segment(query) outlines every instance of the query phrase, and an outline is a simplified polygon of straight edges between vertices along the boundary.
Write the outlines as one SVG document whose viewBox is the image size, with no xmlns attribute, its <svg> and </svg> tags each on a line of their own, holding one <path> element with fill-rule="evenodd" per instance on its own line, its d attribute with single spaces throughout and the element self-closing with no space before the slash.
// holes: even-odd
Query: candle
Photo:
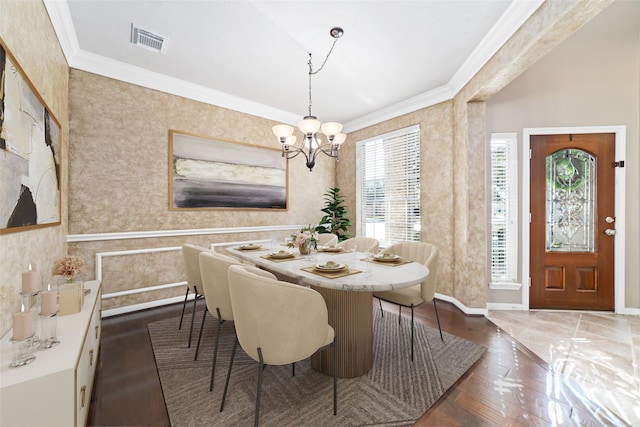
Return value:
<svg viewBox="0 0 640 427">
<path fill-rule="evenodd" d="M 41 310 L 40 314 L 46 316 L 54 314 L 57 312 L 57 291 L 48 290 L 41 293 Z"/>
<path fill-rule="evenodd" d="M 33 332 L 32 326 L 33 320 L 33 316 L 31 312 L 28 311 L 22 311 L 13 315 L 13 339 L 17 341 L 21 341 L 26 339 L 32 336 Z M 24 310 L 24 306 L 21 308 Z"/>
<path fill-rule="evenodd" d="M 40 276 L 38 272 L 32 270 L 31 264 L 29 264 L 29 270 L 22 273 L 22 294 L 34 294 L 40 291 Z"/>
</svg>

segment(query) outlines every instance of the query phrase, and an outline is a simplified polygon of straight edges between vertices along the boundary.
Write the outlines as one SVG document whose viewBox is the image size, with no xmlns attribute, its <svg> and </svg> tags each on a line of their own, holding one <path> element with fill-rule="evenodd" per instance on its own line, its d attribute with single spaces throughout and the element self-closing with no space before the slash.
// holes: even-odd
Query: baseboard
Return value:
<svg viewBox="0 0 640 427">
<path fill-rule="evenodd" d="M 489 311 L 485 308 L 474 308 L 468 307 L 455 298 L 450 296 L 445 295 L 436 293 L 435 296 L 436 299 L 448 302 L 452 304 L 462 311 L 465 315 L 469 315 L 486 316 Z"/>
</svg>

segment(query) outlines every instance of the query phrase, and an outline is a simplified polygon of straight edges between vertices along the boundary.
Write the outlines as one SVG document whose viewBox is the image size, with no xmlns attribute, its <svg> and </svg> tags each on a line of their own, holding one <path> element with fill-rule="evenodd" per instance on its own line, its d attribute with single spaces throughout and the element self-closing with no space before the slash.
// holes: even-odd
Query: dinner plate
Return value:
<svg viewBox="0 0 640 427">
<path fill-rule="evenodd" d="M 331 272 L 343 270 L 346 266 L 345 264 L 330 261 L 324 264 L 316 264 L 315 263 L 314 268 L 320 271 Z"/>
<path fill-rule="evenodd" d="M 260 247 L 259 245 L 253 244 L 246 244 L 248 245 L 244 245 L 240 246 L 240 249 L 245 250 L 252 250 L 259 249 Z"/>
<path fill-rule="evenodd" d="M 400 256 L 399 255 L 391 254 L 378 254 L 374 256 L 374 260 L 376 261 L 385 262 L 395 262 L 399 260 Z"/>
<path fill-rule="evenodd" d="M 339 252 L 343 251 L 343 249 L 342 247 L 330 246 L 324 246 L 326 247 L 322 247 L 321 250 L 323 252 Z"/>
<path fill-rule="evenodd" d="M 271 258 L 278 259 L 283 259 L 293 257 L 294 255 L 293 253 L 285 251 L 280 251 L 278 252 L 273 252 L 269 254 L 270 259 Z"/>
</svg>

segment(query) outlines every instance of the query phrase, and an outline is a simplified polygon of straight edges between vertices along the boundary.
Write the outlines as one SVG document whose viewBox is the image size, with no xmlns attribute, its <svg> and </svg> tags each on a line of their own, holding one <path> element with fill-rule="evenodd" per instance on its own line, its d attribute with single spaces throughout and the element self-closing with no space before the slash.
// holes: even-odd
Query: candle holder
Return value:
<svg viewBox="0 0 640 427">
<path fill-rule="evenodd" d="M 55 346 L 61 342 L 56 338 L 57 328 L 57 316 L 58 312 L 50 314 L 40 314 L 41 335 L 39 341 L 39 349 L 45 350 Z"/>
<path fill-rule="evenodd" d="M 40 292 L 39 290 L 32 293 L 25 293 L 21 292 L 20 294 L 22 299 L 22 303 L 24 304 L 25 310 L 29 311 L 37 302 L 37 298 Z"/>
<path fill-rule="evenodd" d="M 10 368 L 14 368 L 26 365 L 30 363 L 36 359 L 35 355 L 33 355 L 33 334 L 31 336 L 21 340 L 14 339 L 13 337 L 9 340 L 12 342 L 14 351 L 14 356 L 10 365 L 9 366 Z"/>
</svg>

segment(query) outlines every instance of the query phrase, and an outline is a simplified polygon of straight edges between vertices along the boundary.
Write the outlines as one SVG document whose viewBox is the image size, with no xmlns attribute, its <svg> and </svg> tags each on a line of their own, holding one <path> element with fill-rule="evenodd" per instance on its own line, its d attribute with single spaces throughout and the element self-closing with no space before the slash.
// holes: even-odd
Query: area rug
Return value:
<svg viewBox="0 0 640 427">
<path fill-rule="evenodd" d="M 268 366 L 264 372 L 259 425 L 266 426 L 400 426 L 411 425 L 457 381 L 484 354 L 485 348 L 459 337 L 444 333 L 444 343 L 435 329 L 416 323 L 414 362 L 410 361 L 410 320 L 404 317 L 399 325 L 397 315 L 387 312 L 381 317 L 379 309 L 374 309 L 374 340 L 373 344 L 374 364 L 370 372 L 358 378 L 338 379 L 338 416 L 333 415 L 332 378 L 311 369 L 309 359 L 296 363 L 296 375 L 292 376 L 291 366 Z M 234 335 L 233 322 L 225 322 L 222 326 L 213 392 L 208 392 L 210 379 L 216 323 L 214 318 L 207 314 L 198 360 L 194 361 L 198 330 L 203 312 L 196 314 L 192 347 L 187 349 L 190 316 L 186 315 L 182 330 L 178 330 L 179 317 L 152 323 L 148 326 L 169 417 L 173 426 L 247 426 L 253 423 L 258 370 L 258 364 L 246 355 L 239 346 L 235 357 L 229 390 L 224 412 L 219 411 Z"/>
</svg>

